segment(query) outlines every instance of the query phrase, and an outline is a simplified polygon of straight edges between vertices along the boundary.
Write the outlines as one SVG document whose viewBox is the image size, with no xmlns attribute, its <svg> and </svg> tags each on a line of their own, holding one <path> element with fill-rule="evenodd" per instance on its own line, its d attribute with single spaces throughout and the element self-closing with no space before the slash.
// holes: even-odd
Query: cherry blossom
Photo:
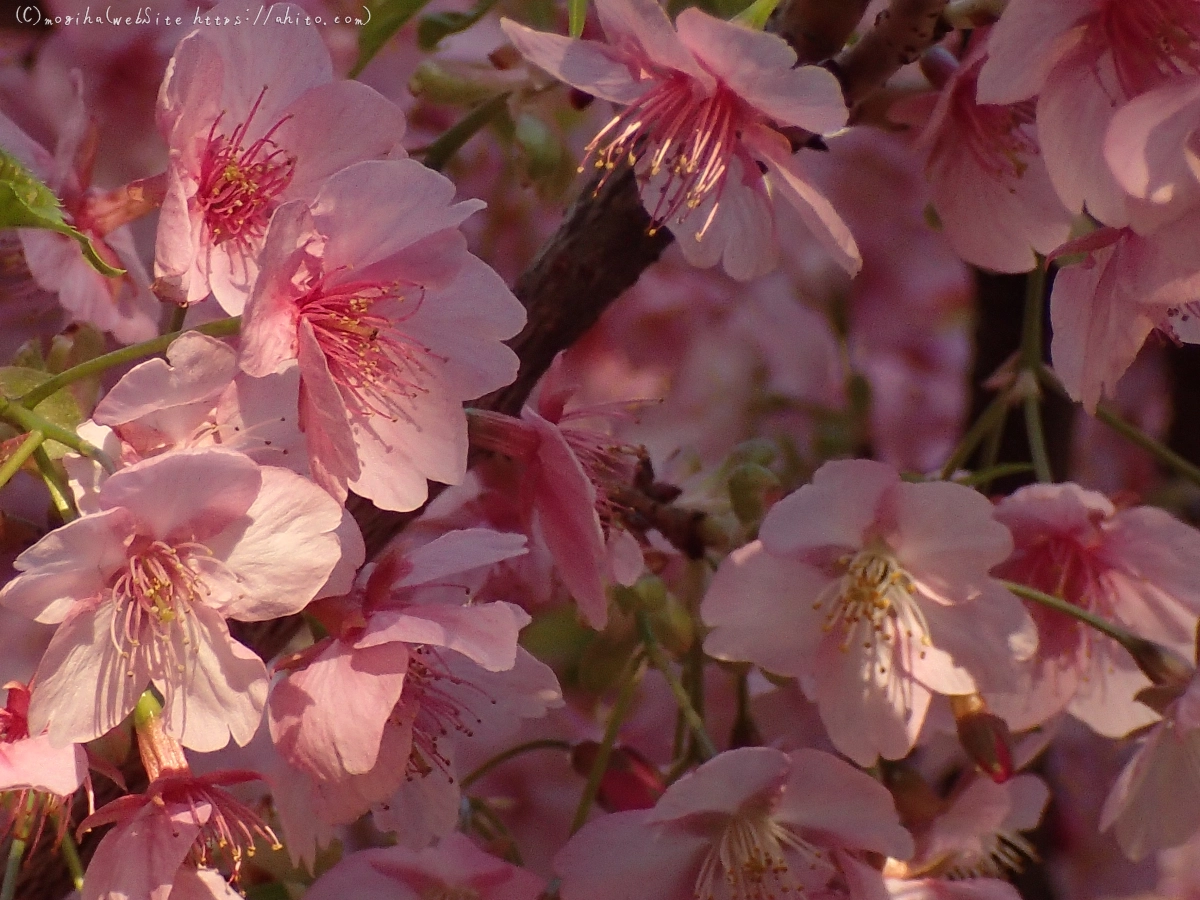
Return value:
<svg viewBox="0 0 1200 900">
<path fill-rule="evenodd" d="M 292 359 L 299 359 L 300 383 L 299 407 L 313 479 L 341 500 L 349 488 L 383 508 L 404 511 L 419 507 L 427 498 L 427 478 L 452 484 L 464 478 L 467 446 L 466 419 L 460 403 L 509 383 L 516 375 L 516 356 L 499 342 L 517 333 L 524 320 L 524 310 L 492 270 L 468 252 L 457 226 L 481 205 L 475 200 L 452 203 L 453 183 L 411 160 L 358 163 L 329 178 L 310 207 L 300 201 L 283 206 L 275 215 L 262 258 L 262 273 L 246 309 L 240 366 L 257 378 L 285 369 Z M 396 200 L 364 220 L 360 210 L 383 192 Z"/>
<path fill-rule="evenodd" d="M 212 897 L 221 900 L 233 900 L 243 895 L 232 889 L 214 867 L 216 863 L 226 864 L 235 876 L 244 857 L 254 853 L 256 839 L 278 849 L 278 839 L 258 814 L 227 792 L 224 787 L 258 778 L 252 772 L 222 772 L 204 776 L 170 772 L 157 777 L 142 794 L 123 796 L 92 814 L 80 824 L 81 832 L 110 823 L 115 825 L 101 841 L 87 870 L 82 900 L 103 900 L 115 897 L 185 900 Z"/>
<path fill-rule="evenodd" d="M 669 900 L 720 895 L 747 900 L 778 891 L 820 892 L 824 895 L 859 897 L 877 896 L 882 887 L 880 873 L 860 858 L 863 851 L 907 859 L 913 851 L 911 836 L 900 826 L 890 795 L 879 783 L 832 755 L 810 750 L 783 751 L 756 747 L 726 751 L 671 785 L 652 809 L 609 814 L 590 823 L 568 842 L 555 859 L 563 900 L 628 900 L 649 895 Z"/>
<path fill-rule="evenodd" d="M 989 59 L 980 74 L 979 101 L 983 103 L 1015 103 L 1036 95 L 1039 136 L 1049 174 L 1065 205 L 1074 213 L 1084 209 L 1106 225 L 1149 230 L 1175 214 L 1128 196 L 1105 159 L 1105 139 L 1117 111 L 1126 102 L 1180 75 L 1194 75 L 1200 68 L 1200 9 L 1190 0 L 1152 0 L 1132 4 L 1116 0 L 1066 0 L 1048 5 L 1034 0 L 1013 0 L 992 32 L 988 46 Z"/>
<path fill-rule="evenodd" d="M 240 314 L 258 273 L 257 260 L 271 215 L 278 206 L 290 200 L 311 200 L 327 177 L 360 160 L 401 157 L 405 120 L 398 107 L 358 81 L 334 81 L 329 55 L 315 26 L 295 24 L 305 14 L 297 6 L 274 4 L 268 21 L 255 27 L 199 27 L 181 41 L 169 65 L 159 97 L 158 126 L 171 151 L 156 250 L 155 274 L 187 303 L 196 303 L 212 291 L 227 313 Z M 235 0 L 225 0 L 211 11 L 217 19 L 241 17 L 248 10 Z"/>
<path fill-rule="evenodd" d="M 322 591 L 343 554 L 338 534 L 343 511 L 323 492 L 288 470 L 260 467 L 245 456 L 226 450 L 209 449 L 169 453 L 116 472 L 99 488 L 98 509 L 51 533 L 16 559 L 17 576 L 0 591 L 0 602 L 41 622 L 60 624 L 38 668 L 29 713 L 31 731 L 49 727 L 50 740 L 57 745 L 92 740 L 116 726 L 133 708 L 140 694 L 152 683 L 164 697 L 167 732 L 195 750 L 216 750 L 231 738 L 244 745 L 257 729 L 267 696 L 266 668 L 256 654 L 231 638 L 224 619 L 265 620 L 296 612 Z"/>
<path fill-rule="evenodd" d="M 1012 683 L 1015 660 L 1029 658 L 1036 646 L 1033 624 L 1016 599 L 987 575 L 990 568 L 1007 557 L 1013 544 L 1007 529 L 994 519 L 989 502 L 970 489 L 946 482 L 904 483 L 892 467 L 863 459 L 826 463 L 807 485 L 775 505 L 762 524 L 759 539 L 734 552 L 723 562 L 702 604 L 702 619 L 714 629 L 705 640 L 706 651 L 720 659 L 750 661 L 778 674 L 799 677 L 807 695 L 818 703 L 824 724 L 836 748 L 861 765 L 906 755 L 917 739 L 933 694 L 968 694 L 982 685 Z"/>
<path fill-rule="evenodd" d="M 1200 581 L 1185 561 L 1200 553 L 1200 534 L 1159 509 L 1146 506 L 1118 510 L 1106 497 L 1071 484 L 1026 486 L 1000 502 L 995 513 L 1014 535 L 1015 547 L 1012 556 L 994 571 L 998 574 L 1062 598 L 1104 618 L 1130 627 L 1135 633 L 1191 655 L 1196 617 L 1200 614 Z M 1137 693 L 1151 684 L 1129 655 L 1111 640 L 1063 614 L 1038 607 L 1029 610 L 1039 628 L 1038 650 L 1014 692 L 989 696 L 989 704 L 1019 731 L 1040 723 L 1065 709 L 1102 734 L 1116 738 L 1158 719 L 1152 710 L 1134 700 Z"/>
<path fill-rule="evenodd" d="M 851 274 L 862 264 L 854 240 L 836 212 L 816 189 L 781 129 L 790 126 L 818 134 L 833 133 L 845 124 L 847 115 L 838 84 L 829 73 L 812 65 L 795 68 L 796 54 L 780 37 L 714 18 L 696 9 L 684 10 L 673 25 L 654 0 L 598 0 L 596 7 L 609 42 L 575 41 L 502 20 L 507 37 L 534 63 L 574 87 L 626 107 L 589 145 L 588 153 L 596 168 L 610 171 L 627 158 L 635 158 L 644 206 L 654 221 L 672 228 L 689 263 L 706 268 L 720 262 L 729 275 L 743 281 L 770 271 L 776 264 L 780 233 L 773 220 L 772 204 L 780 200 L 795 208 L 823 247 Z"/>
<path fill-rule="evenodd" d="M 1038 143 L 1033 104 L 1028 101 L 1005 106 L 977 103 L 976 86 L 987 55 L 979 40 L 960 65 L 947 51 L 926 65 L 942 83 L 939 93 L 907 101 L 900 110 L 893 106 L 891 116 L 923 125 L 915 144 L 924 154 L 935 208 L 952 246 L 965 261 L 1000 272 L 1024 272 L 1036 266 L 1035 251 L 1044 255 L 1067 240 L 1072 218 L 1054 193 Z"/>
<path fill-rule="evenodd" d="M 349 896 L 362 900 L 422 900 L 432 895 L 443 897 L 470 897 L 479 900 L 536 900 L 546 885 L 540 877 L 483 852 L 462 834 L 451 834 L 439 843 L 437 847 L 415 851 L 400 847 L 380 848 L 363 851 L 346 857 L 314 883 L 304 895 L 311 900 L 337 900 Z"/>
</svg>

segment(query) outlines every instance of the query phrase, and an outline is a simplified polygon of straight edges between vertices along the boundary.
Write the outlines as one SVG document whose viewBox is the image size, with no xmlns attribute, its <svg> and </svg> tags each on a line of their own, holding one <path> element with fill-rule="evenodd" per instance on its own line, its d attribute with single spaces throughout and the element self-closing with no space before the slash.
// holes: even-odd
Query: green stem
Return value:
<svg viewBox="0 0 1200 900">
<path fill-rule="evenodd" d="M 687 723 L 698 751 L 702 760 L 708 760 L 717 755 L 717 750 L 707 732 L 702 718 L 693 706 L 692 698 L 671 669 L 670 664 L 653 633 L 649 619 L 644 610 L 638 610 L 636 615 L 639 632 L 648 657 L 653 665 L 664 677 L 680 711 Z"/>
<path fill-rule="evenodd" d="M 19 430 L 27 433 L 40 432 L 44 438 L 56 441 L 94 460 L 111 473 L 115 470 L 115 465 L 102 450 L 79 437 L 76 433 L 67 430 L 46 419 L 31 409 L 0 396 L 0 417 L 7 421 Z"/>
<path fill-rule="evenodd" d="M 82 891 L 84 880 L 84 868 L 75 841 L 68 828 L 63 834 L 63 839 L 60 846 L 60 850 L 71 876 L 74 887 L 77 891 Z"/>
<path fill-rule="evenodd" d="M 951 478 L 953 474 L 963 467 L 980 442 L 1002 423 L 1007 413 L 1009 402 L 1007 395 L 1003 392 L 996 395 L 960 441 L 942 468 L 939 476 L 944 480 Z"/>
<path fill-rule="evenodd" d="M 467 141 L 505 109 L 511 92 L 505 91 L 479 104 L 426 148 L 422 161 L 428 167 L 439 172 Z"/>
<path fill-rule="evenodd" d="M 179 332 L 183 330 L 187 312 L 189 307 L 185 305 L 177 305 L 172 311 L 165 333 Z"/>
<path fill-rule="evenodd" d="M 64 523 L 72 522 L 78 515 L 69 487 L 60 472 L 46 452 L 44 446 L 38 446 L 33 453 L 33 457 L 50 494 L 53 505 Z"/>
<path fill-rule="evenodd" d="M 16 451 L 0 468 L 0 487 L 8 483 L 21 467 L 45 441 L 45 434 L 37 430 L 29 433 L 26 439 Z"/>
<path fill-rule="evenodd" d="M 1124 419 L 1106 405 L 1099 404 L 1094 415 L 1108 427 L 1149 453 L 1162 463 L 1196 485 L 1200 486 L 1200 468 Z M 1052 390 L 1069 400 L 1070 396 L 1055 373 L 1049 367 L 1043 366 L 1039 373 L 1042 381 Z"/>
<path fill-rule="evenodd" d="M 993 465 L 977 470 L 970 475 L 956 480 L 957 483 L 970 487 L 983 488 L 995 479 L 1007 476 L 1023 474 L 1033 471 L 1033 466 L 1028 463 L 1008 463 Z"/>
<path fill-rule="evenodd" d="M 1065 600 L 1024 585 L 1002 579 L 1001 584 L 1012 593 L 1025 599 L 1035 602 L 1080 621 L 1123 645 L 1142 640 L 1137 636 Z"/>
<path fill-rule="evenodd" d="M 1049 460 L 1040 409 L 1040 398 L 1034 395 L 1025 396 L 1023 403 L 1025 423 L 1028 437 L 1032 463 L 1036 478 L 1039 482 L 1048 483 L 1054 480 Z"/>
<path fill-rule="evenodd" d="M 3 882 L 0 886 L 0 900 L 13 900 L 19 876 L 19 870 L 26 848 L 26 841 L 18 837 L 14 837 L 10 846 Z"/>
<path fill-rule="evenodd" d="M 571 752 L 572 746 L 569 742 L 557 739 L 539 739 L 520 744 L 508 749 L 486 761 L 473 771 L 460 780 L 460 787 L 464 792 L 476 781 L 488 774 L 500 765 L 514 758 L 527 752 L 543 749 L 556 749 Z"/>
<path fill-rule="evenodd" d="M 638 653 L 628 663 L 627 671 L 616 701 L 609 715 L 605 730 L 573 819 L 570 834 L 575 834 L 586 822 L 592 805 L 596 797 L 621 725 L 630 710 L 640 678 L 642 669 L 642 658 Z"/>
<path fill-rule="evenodd" d="M 153 339 L 116 350 L 84 362 L 48 379 L 24 394 L 17 402 L 26 409 L 31 409 L 51 395 L 75 382 L 97 375 L 111 368 L 164 352 L 184 331 L 173 331 Z M 241 316 L 208 323 L 189 330 L 215 337 L 230 336 L 238 333 L 241 325 Z"/>
<path fill-rule="evenodd" d="M 1053 481 L 1041 415 L 1041 399 L 1037 387 L 1037 375 L 1042 366 L 1043 342 L 1043 321 L 1047 266 L 1045 260 L 1039 256 L 1035 267 L 1027 276 L 1025 304 L 1019 359 L 1018 384 L 1025 378 L 1030 379 L 1023 401 L 1025 422 L 1031 457 L 1037 479 L 1041 482 Z"/>
</svg>

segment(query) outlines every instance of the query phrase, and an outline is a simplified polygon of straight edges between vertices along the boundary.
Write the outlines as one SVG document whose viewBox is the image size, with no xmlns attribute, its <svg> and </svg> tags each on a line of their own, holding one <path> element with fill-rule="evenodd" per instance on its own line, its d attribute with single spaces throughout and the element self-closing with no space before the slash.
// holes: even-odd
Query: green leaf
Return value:
<svg viewBox="0 0 1200 900">
<path fill-rule="evenodd" d="M 72 433 L 84 418 L 75 399 L 69 391 L 62 390 L 55 393 L 35 406 L 33 411 L 44 419 Z M 19 397 L 48 378 L 48 373 L 37 369 L 9 366 L 0 368 L 0 395 L 11 398 Z M 55 441 L 47 440 L 44 446 L 51 459 L 58 459 L 70 452 L 68 448 Z M 9 425 L 0 423 L 0 439 L 15 436 L 18 432 Z"/>
<path fill-rule="evenodd" d="M 468 29 L 482 18 L 495 4 L 497 0 L 482 0 L 470 12 L 445 12 L 423 17 L 418 24 L 418 45 L 425 51 L 434 51 L 440 41 L 446 37 Z"/>
<path fill-rule="evenodd" d="M 65 222 L 60 202 L 53 192 L 10 154 L 0 148 L 0 228 L 15 227 L 47 229 L 69 236 L 78 242 L 86 259 L 97 271 L 108 277 L 120 277 L 125 271 L 108 265 L 99 255 L 88 237 Z"/>
<path fill-rule="evenodd" d="M 350 73 L 350 77 L 356 77 L 390 38 L 394 36 L 408 21 L 427 5 L 430 0 L 379 0 L 367 5 L 371 18 L 359 29 L 359 56 Z"/>
<path fill-rule="evenodd" d="M 581 38 L 585 24 L 587 9 L 587 0 L 569 0 L 568 4 L 569 22 L 569 35 L 573 38 Z"/>
<path fill-rule="evenodd" d="M 733 21 L 756 30 L 763 30 L 771 14 L 779 4 L 780 0 L 755 0 L 750 5 L 746 7 L 739 13 L 733 17 Z"/>
</svg>

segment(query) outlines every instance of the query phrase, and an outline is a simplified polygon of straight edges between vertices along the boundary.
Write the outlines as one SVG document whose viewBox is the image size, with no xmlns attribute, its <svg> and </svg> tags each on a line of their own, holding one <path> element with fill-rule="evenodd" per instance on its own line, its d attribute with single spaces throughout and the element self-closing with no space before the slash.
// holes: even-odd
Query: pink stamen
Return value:
<svg viewBox="0 0 1200 900">
<path fill-rule="evenodd" d="M 246 147 L 242 145 L 265 93 L 265 87 L 257 98 L 246 119 L 228 136 L 216 134 L 221 115 L 212 125 L 201 165 L 197 201 L 203 210 L 205 222 L 214 244 L 233 241 L 243 253 L 264 235 L 277 198 L 291 182 L 295 171 L 296 157 L 279 148 L 271 138 L 287 118 L 279 120 L 262 136 Z"/>
</svg>

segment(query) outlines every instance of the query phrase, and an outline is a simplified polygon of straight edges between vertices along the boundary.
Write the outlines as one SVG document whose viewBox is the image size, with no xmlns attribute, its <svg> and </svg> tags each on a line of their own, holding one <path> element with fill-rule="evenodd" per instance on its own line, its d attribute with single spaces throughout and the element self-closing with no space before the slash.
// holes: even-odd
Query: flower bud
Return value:
<svg viewBox="0 0 1200 900">
<path fill-rule="evenodd" d="M 1121 642 L 1124 647 L 1131 655 L 1141 671 L 1157 686 L 1182 690 L 1191 680 L 1196 670 L 1183 656 L 1167 647 L 1146 639 L 1134 637 Z"/>
<path fill-rule="evenodd" d="M 610 754 L 597 796 L 598 803 L 607 811 L 614 812 L 647 809 L 653 807 L 666 788 L 658 769 L 632 748 L 614 747 Z M 571 755 L 572 767 L 581 775 L 587 776 L 595 762 L 600 745 L 593 741 L 586 741 L 574 746 Z"/>
<path fill-rule="evenodd" d="M 753 524 L 761 522 L 772 502 L 780 497 L 781 489 L 780 479 L 771 470 L 757 463 L 746 463 L 735 467 L 728 478 L 728 486 L 733 510 L 741 524 Z"/>
<path fill-rule="evenodd" d="M 1010 731 L 1006 722 L 988 711 L 986 704 L 978 694 L 950 696 L 951 708 L 956 721 L 958 737 L 961 745 L 974 762 L 997 784 L 1002 784 L 1013 775 L 1013 766 Z"/>
</svg>

